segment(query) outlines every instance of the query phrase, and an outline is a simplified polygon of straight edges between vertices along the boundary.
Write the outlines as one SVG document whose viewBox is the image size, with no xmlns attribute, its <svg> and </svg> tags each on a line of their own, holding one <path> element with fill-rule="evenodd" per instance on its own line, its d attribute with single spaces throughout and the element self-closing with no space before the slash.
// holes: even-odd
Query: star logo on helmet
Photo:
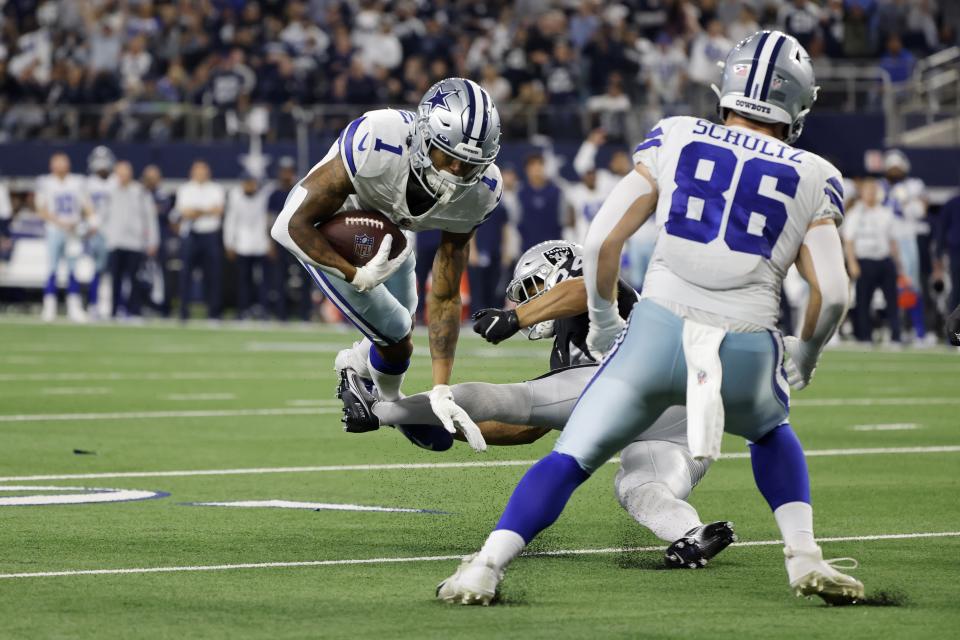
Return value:
<svg viewBox="0 0 960 640">
<path fill-rule="evenodd" d="M 431 114 L 436 108 L 442 108 L 450 112 L 450 109 L 446 101 L 448 96 L 456 93 L 456 90 L 444 91 L 441 83 L 437 88 L 433 95 L 426 99 L 423 103 L 425 105 L 430 105 L 430 110 Z"/>
</svg>

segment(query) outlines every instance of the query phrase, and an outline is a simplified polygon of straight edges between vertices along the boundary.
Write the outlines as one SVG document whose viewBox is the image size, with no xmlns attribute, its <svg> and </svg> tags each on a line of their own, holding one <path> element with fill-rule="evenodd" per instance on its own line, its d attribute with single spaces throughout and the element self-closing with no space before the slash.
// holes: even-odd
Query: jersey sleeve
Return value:
<svg viewBox="0 0 960 640">
<path fill-rule="evenodd" d="M 367 112 L 347 125 L 340 134 L 337 144 L 340 156 L 352 182 L 368 178 L 375 178 L 381 175 L 392 161 L 397 161 L 403 158 L 409 127 L 405 123 L 405 112 L 384 109 Z"/>
<path fill-rule="evenodd" d="M 815 209 L 811 222 L 816 222 L 822 220 L 833 220 L 838 227 L 842 224 L 844 216 L 844 202 L 845 194 L 843 178 L 839 171 L 830 163 L 823 161 L 824 169 L 821 173 L 820 181 L 815 188 L 819 190 L 816 194 L 818 203 Z"/>
<path fill-rule="evenodd" d="M 497 165 L 491 165 L 485 172 L 479 183 L 473 188 L 477 190 L 479 203 L 478 210 L 482 211 L 483 215 L 479 222 L 475 220 L 464 225 L 463 230 L 453 230 L 456 232 L 467 233 L 474 230 L 492 217 L 502 199 L 503 190 L 502 177 Z"/>
<path fill-rule="evenodd" d="M 668 134 L 675 123 L 676 118 L 667 118 L 658 122 L 650 131 L 646 136 L 644 140 L 635 147 L 633 154 L 633 159 L 635 164 L 641 164 L 649 170 L 652 176 L 656 179 L 658 175 L 658 163 L 661 149 Z"/>
</svg>

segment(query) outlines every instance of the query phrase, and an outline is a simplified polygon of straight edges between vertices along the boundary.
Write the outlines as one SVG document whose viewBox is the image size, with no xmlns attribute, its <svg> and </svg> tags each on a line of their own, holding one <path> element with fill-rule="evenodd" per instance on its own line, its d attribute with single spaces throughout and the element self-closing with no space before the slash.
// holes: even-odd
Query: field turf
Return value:
<svg viewBox="0 0 960 640">
<path fill-rule="evenodd" d="M 300 328 L 44 326 L 0 321 L 0 497 L 78 493 L 48 487 L 118 488 L 166 492 L 165 498 L 99 504 L 0 506 L 0 638 L 593 638 L 597 637 L 692 638 L 943 638 L 960 636 L 960 396 L 957 392 L 960 354 L 942 349 L 924 352 L 829 351 L 811 388 L 793 396 L 793 423 L 809 453 L 818 537 L 842 539 L 823 543 L 827 557 L 853 556 L 862 564 L 856 572 L 878 605 L 834 608 L 794 597 L 787 588 L 775 523 L 753 483 L 743 441 L 725 440 L 725 454 L 690 498 L 705 520 L 732 519 L 744 544 L 730 548 L 703 571 L 662 571 L 660 542 L 621 511 L 612 494 L 613 463 L 580 489 L 557 524 L 530 547 L 535 557 L 520 558 L 507 573 L 501 605 L 487 608 L 450 607 L 434 600 L 434 586 L 457 566 L 453 557 L 474 551 L 494 524 L 510 492 L 528 464 L 550 450 L 553 435 L 527 447 L 495 448 L 481 455 L 460 444 L 446 454 L 417 450 L 391 428 L 365 434 L 343 434 L 334 395 L 333 354 L 354 336 L 337 328 Z M 515 340 L 499 347 L 486 346 L 464 332 L 455 379 L 512 382 L 544 372 L 548 345 Z M 282 500 L 427 510 L 423 513 L 197 506 L 189 503 Z M 405 392 L 425 390 L 430 382 L 426 342 L 421 335 Z M 169 570 L 77 574 L 82 571 L 160 568 Z"/>
</svg>

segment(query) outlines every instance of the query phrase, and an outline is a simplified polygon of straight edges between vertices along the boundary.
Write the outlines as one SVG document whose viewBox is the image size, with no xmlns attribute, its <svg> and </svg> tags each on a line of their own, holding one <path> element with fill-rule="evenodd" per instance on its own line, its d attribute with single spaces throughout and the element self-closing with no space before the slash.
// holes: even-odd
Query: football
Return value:
<svg viewBox="0 0 960 640">
<path fill-rule="evenodd" d="M 406 239 L 399 227 L 380 212 L 355 210 L 340 213 L 318 226 L 334 250 L 354 266 L 364 266 L 377 253 L 384 238 L 388 235 L 394 237 L 389 256 L 394 259 L 406 248 Z"/>
</svg>

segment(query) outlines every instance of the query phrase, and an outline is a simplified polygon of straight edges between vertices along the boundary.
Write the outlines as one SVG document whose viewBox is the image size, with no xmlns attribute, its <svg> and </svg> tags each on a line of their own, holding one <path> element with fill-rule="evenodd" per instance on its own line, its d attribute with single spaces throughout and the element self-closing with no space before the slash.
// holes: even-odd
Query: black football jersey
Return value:
<svg viewBox="0 0 960 640">
<path fill-rule="evenodd" d="M 555 320 L 554 325 L 555 338 L 550 359 L 550 370 L 559 368 L 592 363 L 596 361 L 589 355 L 586 345 L 586 339 L 589 327 L 589 318 L 587 312 L 577 316 Z M 638 298 L 636 291 L 621 279 L 618 284 L 618 309 L 621 317 L 626 320 Z M 558 282 L 569 278 L 582 277 L 582 258 L 578 256 L 570 256 L 561 266 Z"/>
</svg>

